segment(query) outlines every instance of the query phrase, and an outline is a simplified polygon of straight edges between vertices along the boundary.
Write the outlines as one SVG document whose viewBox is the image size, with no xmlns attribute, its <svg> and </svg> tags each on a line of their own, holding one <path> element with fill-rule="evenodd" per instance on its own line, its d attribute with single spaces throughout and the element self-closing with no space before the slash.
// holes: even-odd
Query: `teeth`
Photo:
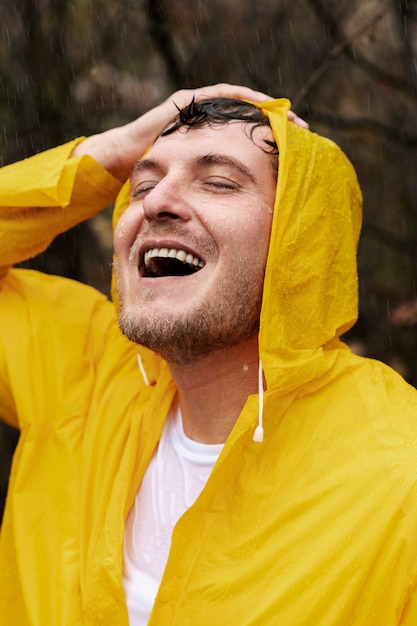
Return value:
<svg viewBox="0 0 417 626">
<path fill-rule="evenodd" d="M 200 259 L 182 249 L 177 250 L 173 248 L 172 249 L 164 248 L 154 248 L 145 252 L 144 257 L 144 262 L 145 266 L 149 265 L 150 260 L 156 257 L 163 258 L 169 258 L 176 259 L 184 263 L 195 266 L 200 268 L 204 267 L 204 262 Z"/>
</svg>

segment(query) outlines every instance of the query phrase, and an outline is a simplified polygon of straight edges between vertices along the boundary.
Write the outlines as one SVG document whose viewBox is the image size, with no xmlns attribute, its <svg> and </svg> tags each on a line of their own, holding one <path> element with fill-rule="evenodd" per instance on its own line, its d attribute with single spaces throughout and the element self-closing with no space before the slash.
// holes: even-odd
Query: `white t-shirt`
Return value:
<svg viewBox="0 0 417 626">
<path fill-rule="evenodd" d="M 179 410 L 174 414 L 170 414 L 166 422 L 161 439 L 148 467 L 126 522 L 123 552 L 124 559 L 123 580 L 131 626 L 145 626 L 148 621 L 169 553 L 172 531 L 179 518 L 195 501 L 202 490 L 222 449 L 223 444 L 205 444 L 193 441 L 186 436 L 183 430 L 181 414 Z"/>
</svg>

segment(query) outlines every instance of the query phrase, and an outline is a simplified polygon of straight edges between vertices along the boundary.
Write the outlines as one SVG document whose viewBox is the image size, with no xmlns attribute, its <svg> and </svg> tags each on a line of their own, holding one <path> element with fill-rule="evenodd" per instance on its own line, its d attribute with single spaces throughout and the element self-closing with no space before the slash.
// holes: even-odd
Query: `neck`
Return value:
<svg viewBox="0 0 417 626">
<path fill-rule="evenodd" d="M 193 363 L 185 365 L 176 365 L 170 364 L 171 373 L 178 387 L 179 402 L 183 418 L 184 432 L 192 439 L 205 443 L 221 443 L 225 442 L 237 419 L 249 395 L 257 392 L 258 368 L 258 343 L 256 337 L 237 346 L 215 352 Z"/>
</svg>

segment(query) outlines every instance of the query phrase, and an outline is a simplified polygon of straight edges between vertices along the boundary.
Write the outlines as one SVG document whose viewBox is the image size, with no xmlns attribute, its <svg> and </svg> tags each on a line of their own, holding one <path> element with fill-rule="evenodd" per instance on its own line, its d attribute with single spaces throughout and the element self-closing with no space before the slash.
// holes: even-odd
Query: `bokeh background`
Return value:
<svg viewBox="0 0 417 626">
<path fill-rule="evenodd" d="M 1 166 L 81 135 L 88 135 L 130 121 L 178 89 L 222 81 L 245 84 L 278 97 L 290 97 L 293 109 L 309 122 L 311 129 L 334 139 L 348 155 L 356 168 L 364 196 L 364 225 L 358 258 L 360 281 L 360 311 L 357 325 L 346 338 L 356 352 L 385 361 L 397 370 L 413 385 L 417 385 L 417 307 L 416 284 L 417 254 L 417 0 L 123 0 L 0 0 L 0 162 Z M 109 294 L 111 254 L 111 206 L 100 215 L 56 239 L 48 251 L 24 265 L 81 280 Z M 0 427 L 0 516 L 3 505 L 12 455 L 19 435 L 12 428 Z"/>
</svg>

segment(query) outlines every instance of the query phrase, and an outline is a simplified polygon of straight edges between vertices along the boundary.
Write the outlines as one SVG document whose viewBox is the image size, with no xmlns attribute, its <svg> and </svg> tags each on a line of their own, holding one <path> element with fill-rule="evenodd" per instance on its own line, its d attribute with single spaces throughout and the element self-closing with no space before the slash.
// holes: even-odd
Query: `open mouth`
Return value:
<svg viewBox="0 0 417 626">
<path fill-rule="evenodd" d="M 141 276 L 149 278 L 172 276 L 185 276 L 193 274 L 203 268 L 205 264 L 202 259 L 182 249 L 170 248 L 152 248 L 145 251 L 141 259 L 139 268 Z"/>
</svg>

